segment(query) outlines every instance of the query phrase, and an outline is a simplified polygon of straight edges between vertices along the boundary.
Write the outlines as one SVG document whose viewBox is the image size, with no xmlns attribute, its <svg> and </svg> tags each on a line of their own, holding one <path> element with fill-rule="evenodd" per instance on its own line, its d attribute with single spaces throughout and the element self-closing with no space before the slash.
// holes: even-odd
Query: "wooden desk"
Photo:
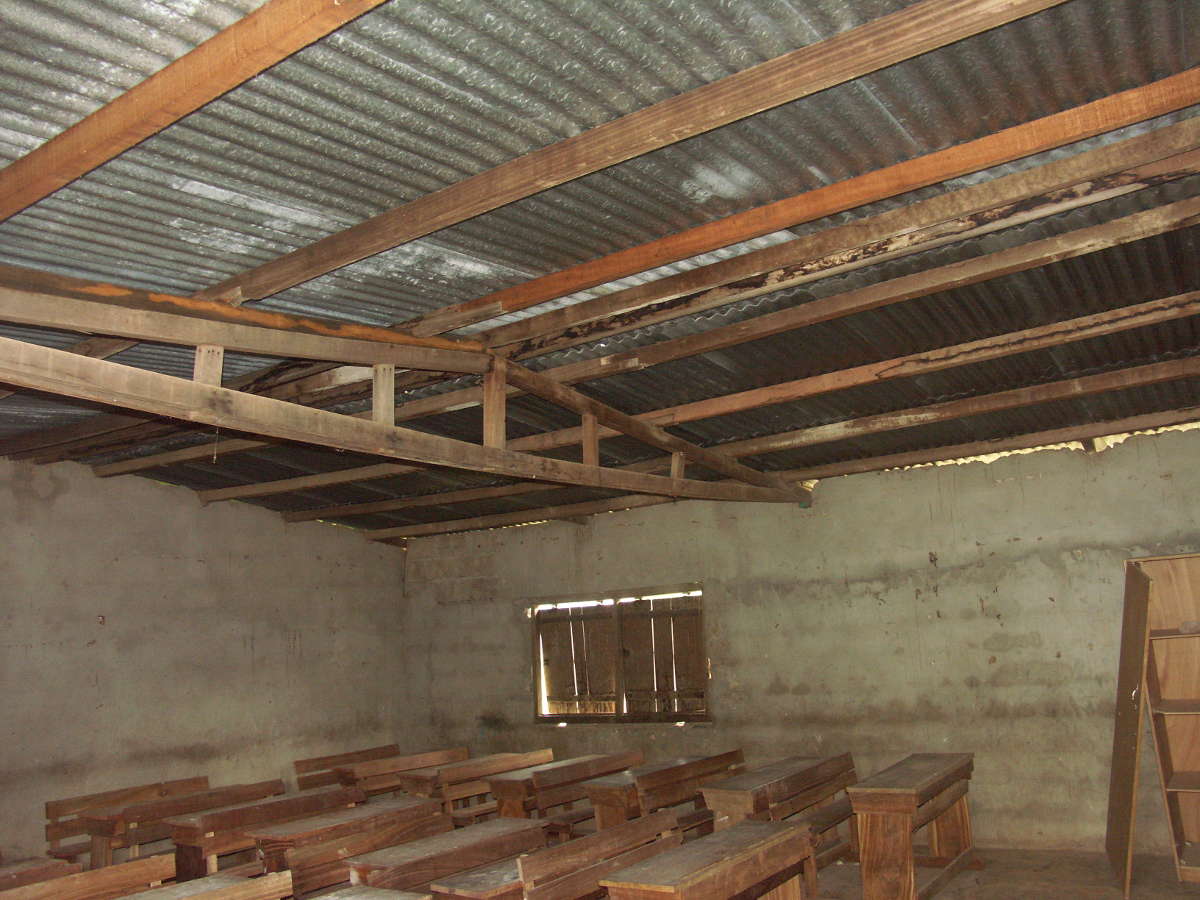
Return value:
<svg viewBox="0 0 1200 900">
<path fill-rule="evenodd" d="M 524 888 L 515 857 L 440 878 L 431 883 L 430 888 L 440 897 L 461 897 L 473 900 L 518 900 L 524 896 Z"/>
<path fill-rule="evenodd" d="M 164 823 L 171 828 L 171 838 L 176 847 L 176 879 L 182 882 L 217 872 L 218 856 L 256 847 L 256 841 L 246 834 L 246 829 L 259 824 L 286 822 L 337 808 L 352 808 L 366 800 L 366 795 L 357 788 L 334 787 L 311 790 L 279 798 L 269 798 L 241 804 L 235 804 L 167 819 Z"/>
<path fill-rule="evenodd" d="M 228 786 L 192 794 L 175 796 L 103 810 L 90 810 L 80 816 L 91 839 L 90 868 L 98 868 L 112 864 L 113 849 L 129 847 L 131 859 L 139 855 L 138 845 L 168 838 L 172 829 L 164 823 L 167 818 L 237 803 L 244 803 L 284 793 L 285 788 L 281 778 L 270 781 Z"/>
<path fill-rule="evenodd" d="M 27 885 L 41 882 L 80 872 L 81 866 L 77 863 L 48 858 L 35 858 L 11 862 L 0 865 L 0 892 Z"/>
<path fill-rule="evenodd" d="M 286 852 L 294 848 L 309 846 L 326 841 L 341 840 L 360 833 L 378 831 L 430 819 L 440 814 L 441 804 L 434 800 L 407 796 L 389 800 L 377 800 L 347 809 L 343 809 L 278 824 L 258 825 L 245 830 L 246 837 L 255 841 L 263 858 L 264 868 L 268 873 L 287 870 Z"/>
<path fill-rule="evenodd" d="M 544 798 L 558 802 L 538 803 L 538 794 L 548 790 L 560 788 L 603 775 L 617 772 L 641 763 L 643 758 L 640 750 L 622 753 L 604 754 L 592 754 L 544 763 L 490 776 L 488 780 L 490 791 L 498 802 L 499 814 L 504 817 L 528 818 L 530 814 L 543 812 L 545 808 L 585 797 L 582 787 L 570 792 L 569 799 L 565 794 Z"/>
<path fill-rule="evenodd" d="M 614 873 L 600 881 L 613 900 L 661 900 L 668 897 L 683 900 L 717 900 L 743 894 L 782 900 L 802 900 L 805 896 L 800 875 L 802 864 L 812 856 L 812 846 L 806 830 L 781 823 L 743 821 L 731 827 L 664 852 L 650 859 Z"/>
<path fill-rule="evenodd" d="M 800 796 L 799 804 L 791 812 L 797 812 L 831 795 L 853 781 L 853 763 L 849 753 L 824 757 L 788 757 L 700 788 L 707 807 L 715 813 L 717 829 L 731 826 L 744 819 L 769 813 L 771 807 L 786 800 Z"/>
<path fill-rule="evenodd" d="M 498 774 L 553 761 L 553 752 L 547 749 L 519 753 L 505 752 L 397 773 L 395 777 L 399 789 L 421 796 L 440 798 L 448 815 L 454 812 L 456 802 L 468 802 L 473 798 L 483 798 L 489 791 L 489 778 Z"/>
<path fill-rule="evenodd" d="M 297 777 L 297 789 L 302 791 L 339 783 L 337 769 L 362 762 L 397 756 L 400 752 L 399 746 L 394 744 L 293 761 L 293 767 Z"/>
<path fill-rule="evenodd" d="M 0 888 L 0 895 L 6 900 L 106 900 L 123 895 L 146 891 L 172 879 L 175 873 L 174 857 L 168 854 L 157 854 L 99 869 L 72 873 L 15 888 Z"/>
<path fill-rule="evenodd" d="M 397 780 L 398 773 L 469 759 L 468 747 L 456 747 L 373 759 L 336 767 L 335 774 L 338 782 L 345 786 L 359 787 L 370 796 L 397 790 L 400 786 Z"/>
<path fill-rule="evenodd" d="M 277 900 L 291 896 L 291 878 L 286 872 L 252 879 L 226 874 L 215 874 L 180 884 L 175 884 L 123 896 L 140 900 L 181 900 L 193 897 L 199 900 Z"/>
<path fill-rule="evenodd" d="M 352 883 L 400 889 L 410 889 L 463 870 L 489 864 L 545 845 L 546 839 L 544 823 L 537 820 L 509 819 L 494 819 L 450 832 L 379 850 L 347 859 Z"/>
<path fill-rule="evenodd" d="M 733 775 L 731 768 L 741 764 L 742 750 L 707 756 L 682 756 L 660 762 L 643 765 L 583 782 L 582 786 L 595 809 L 597 827 L 603 829 L 665 807 L 695 800 L 707 823 L 711 822 L 711 814 L 703 810 L 699 788 L 704 783 Z M 680 825 L 685 829 L 696 827 L 681 820 Z"/>
<path fill-rule="evenodd" d="M 973 768 L 973 753 L 920 753 L 912 756 L 846 789 L 857 821 L 864 900 L 922 900 L 933 895 L 956 873 L 970 862 L 973 844 L 966 794 Z M 913 831 L 929 823 L 930 851 L 940 870 L 931 878 L 918 885 L 912 838 Z"/>
<path fill-rule="evenodd" d="M 582 786 L 595 810 L 598 828 L 608 828 L 643 814 L 636 787 L 637 775 L 672 771 L 702 759 L 697 756 L 680 756 L 668 760 L 639 766 L 583 782 Z"/>
<path fill-rule="evenodd" d="M 325 900 L 433 900 L 433 894 L 391 890 L 362 886 L 349 886 L 321 896 Z"/>
</svg>

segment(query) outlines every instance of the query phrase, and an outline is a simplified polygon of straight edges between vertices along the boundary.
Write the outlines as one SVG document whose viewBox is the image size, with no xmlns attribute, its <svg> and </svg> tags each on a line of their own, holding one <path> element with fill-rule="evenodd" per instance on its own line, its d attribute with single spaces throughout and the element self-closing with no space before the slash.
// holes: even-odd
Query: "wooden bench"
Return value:
<svg viewBox="0 0 1200 900">
<path fill-rule="evenodd" d="M 913 755 L 847 789 L 858 831 L 863 900 L 924 900 L 939 891 L 952 876 L 972 862 L 973 840 L 967 802 L 968 787 L 973 768 L 973 753 L 922 753 Z M 917 877 L 912 833 L 928 824 L 930 857 L 921 861 L 936 867 L 931 877 Z"/>
<path fill-rule="evenodd" d="M 667 851 L 602 878 L 600 884 L 608 889 L 608 896 L 614 900 L 645 900 L 649 898 L 677 898 L 681 900 L 715 900 L 734 897 L 764 897 L 773 900 L 803 900 L 805 893 L 800 875 L 802 864 L 811 858 L 812 848 L 807 831 L 789 824 L 752 821 L 748 820 Z"/>
<path fill-rule="evenodd" d="M 175 871 L 174 857 L 169 854 L 160 854 L 99 869 L 68 874 L 45 881 L 3 891 L 3 900 L 106 900 L 146 891 L 174 877 Z"/>
<path fill-rule="evenodd" d="M 497 803 L 487 799 L 490 790 L 488 780 L 490 776 L 553 761 L 553 751 L 547 748 L 528 752 L 507 752 L 401 772 L 396 775 L 400 789 L 418 795 L 440 799 L 444 804 L 446 813 L 456 817 L 461 824 L 470 824 L 480 818 L 497 812 Z"/>
<path fill-rule="evenodd" d="M 340 808 L 352 808 L 366 800 L 365 794 L 357 788 L 334 787 L 314 789 L 287 796 L 226 806 L 167 819 L 175 849 L 177 880 L 181 882 L 217 872 L 219 857 L 256 847 L 255 839 L 246 834 L 246 829 L 256 825 L 285 822 Z"/>
<path fill-rule="evenodd" d="M 574 804 L 587 801 L 587 795 L 581 782 L 641 764 L 644 758 L 640 751 L 609 754 L 593 754 L 536 765 L 492 776 L 488 780 L 490 790 L 498 805 L 499 814 L 504 817 L 525 818 L 532 816 L 549 820 L 549 835 L 566 839 L 576 835 L 580 823 L 594 818 L 594 811 L 588 803 L 577 809 Z"/>
<path fill-rule="evenodd" d="M 373 832 L 430 819 L 441 814 L 441 804 L 433 800 L 403 796 L 393 799 L 376 800 L 369 803 L 281 823 L 258 825 L 245 829 L 246 836 L 256 842 L 265 872 L 283 871 L 288 868 L 286 854 L 290 850 L 330 841 L 342 840 L 361 834 Z"/>
<path fill-rule="evenodd" d="M 132 804 L 182 794 L 191 794 L 210 789 L 207 775 L 168 781 L 163 781 L 49 801 L 45 805 L 45 834 L 48 844 L 48 855 L 74 862 L 82 855 L 90 852 L 91 843 L 80 814 L 88 811 Z M 84 839 L 64 844 L 64 840 L 80 836 Z"/>
<path fill-rule="evenodd" d="M 440 812 L 440 804 L 435 804 L 430 814 L 419 818 L 410 818 L 380 826 L 347 833 L 339 831 L 338 836 L 311 843 L 302 843 L 284 852 L 285 866 L 293 873 L 293 888 L 297 898 L 310 896 L 312 892 L 348 882 L 350 878 L 348 859 L 375 851 L 453 831 L 453 825 L 449 817 Z M 368 809 L 371 803 L 358 809 Z"/>
<path fill-rule="evenodd" d="M 140 845 L 169 838 L 171 831 L 165 820 L 169 818 L 238 803 L 244 803 L 283 793 L 285 789 L 281 779 L 256 783 L 233 785 L 201 792 L 174 796 L 101 810 L 91 810 L 80 815 L 91 838 L 91 868 L 100 868 L 112 864 L 113 850 L 128 847 L 132 858 L 137 856 Z"/>
<path fill-rule="evenodd" d="M 366 749 L 293 761 L 293 768 L 296 775 L 297 791 L 338 784 L 337 768 L 367 761 L 399 755 L 400 751 L 398 745 L 390 744 Z"/>
<path fill-rule="evenodd" d="M 454 873 L 484 865 L 545 845 L 546 839 L 544 823 L 532 820 L 498 818 L 442 834 L 357 856 L 347 860 L 353 884 L 400 889 L 420 889 L 433 881 Z"/>
<path fill-rule="evenodd" d="M 0 893 L 19 887 L 49 880 L 79 872 L 81 867 L 78 863 L 46 857 L 16 861 L 0 865 Z"/>
<path fill-rule="evenodd" d="M 466 746 L 415 753 L 391 756 L 339 766 L 335 770 L 336 779 L 344 786 L 360 788 L 369 796 L 395 791 L 401 788 L 398 778 L 399 774 L 410 770 L 462 761 L 469 758 L 469 752 Z"/>
<path fill-rule="evenodd" d="M 292 880 L 290 872 L 269 874 L 258 878 L 248 878 L 222 873 L 207 876 L 184 883 L 166 886 L 139 893 L 123 895 L 141 900 L 182 900 L 186 898 L 193 900 L 280 900 L 292 896 Z"/>
<path fill-rule="evenodd" d="M 742 769 L 743 753 L 740 749 L 716 755 L 677 757 L 663 762 L 648 764 L 581 783 L 594 808 L 598 827 L 604 829 L 659 809 L 691 803 L 694 809 L 679 818 L 681 830 L 702 833 L 712 830 L 713 814 L 703 804 L 703 798 L 699 791 L 702 785 L 732 776 Z"/>
<path fill-rule="evenodd" d="M 805 882 L 809 893 L 815 896 L 817 888 L 817 870 L 845 856 L 855 857 L 856 839 L 852 826 L 846 839 L 840 835 L 839 826 L 851 818 L 852 812 L 848 798 L 842 792 L 857 780 L 851 755 L 847 753 L 828 757 L 788 757 L 700 788 L 706 803 L 716 817 L 714 827 L 719 830 L 748 818 L 763 821 L 782 821 L 807 826 L 816 851 L 814 867 L 805 871 Z"/>
</svg>

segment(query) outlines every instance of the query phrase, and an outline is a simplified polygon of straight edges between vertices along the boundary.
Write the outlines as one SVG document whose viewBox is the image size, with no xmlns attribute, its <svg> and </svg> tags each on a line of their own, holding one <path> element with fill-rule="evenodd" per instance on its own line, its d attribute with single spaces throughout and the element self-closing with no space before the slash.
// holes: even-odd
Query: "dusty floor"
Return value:
<svg viewBox="0 0 1200 900">
<path fill-rule="evenodd" d="M 937 896 L 941 900 L 1073 900 L 1120 900 L 1121 896 L 1105 856 L 1099 853 L 1003 850 L 980 850 L 979 855 L 986 867 L 978 871 L 967 870 L 953 879 Z M 1131 900 L 1157 900 L 1161 898 L 1200 897 L 1200 885 L 1184 885 L 1177 881 L 1171 860 L 1166 857 L 1138 856 L 1135 861 Z M 862 892 L 855 873 L 847 867 L 832 867 L 822 871 L 821 900 L 858 900 Z"/>
</svg>

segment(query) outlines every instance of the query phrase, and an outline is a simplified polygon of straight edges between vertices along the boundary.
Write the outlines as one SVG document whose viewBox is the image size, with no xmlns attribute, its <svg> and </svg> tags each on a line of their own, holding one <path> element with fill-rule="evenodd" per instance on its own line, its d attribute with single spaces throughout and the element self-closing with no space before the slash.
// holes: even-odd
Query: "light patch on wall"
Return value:
<svg viewBox="0 0 1200 900">
<path fill-rule="evenodd" d="M 724 165 L 720 171 L 701 164 L 692 167 L 690 173 L 691 177 L 680 184 L 680 188 L 689 199 L 698 204 L 704 204 L 715 198 L 726 200 L 741 200 L 754 196 L 755 189 L 760 186 L 760 179 L 750 168 L 735 164 Z"/>
<path fill-rule="evenodd" d="M 232 191 L 191 179 L 180 178 L 171 180 L 171 187 L 185 193 L 224 204 L 230 205 L 256 213 L 267 215 L 280 223 L 305 225 L 325 230 L 344 224 L 335 220 L 327 214 L 303 208 L 283 204 L 266 199 Z"/>
</svg>

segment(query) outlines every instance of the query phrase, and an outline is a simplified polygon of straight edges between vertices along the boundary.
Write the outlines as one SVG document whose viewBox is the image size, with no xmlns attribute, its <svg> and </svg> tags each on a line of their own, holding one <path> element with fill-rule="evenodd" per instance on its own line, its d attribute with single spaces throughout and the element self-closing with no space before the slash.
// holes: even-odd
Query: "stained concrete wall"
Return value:
<svg viewBox="0 0 1200 900">
<path fill-rule="evenodd" d="M 374 546 L 341 529 L 317 524 L 287 525 L 270 512 L 234 502 L 202 508 L 192 492 L 134 477 L 101 481 L 74 463 L 35 468 L 0 461 L 0 629 L 3 651 L 0 661 L 0 849 L 8 859 L 44 851 L 42 806 L 46 800 L 167 778 L 208 774 L 213 785 L 290 776 L 290 760 L 396 740 L 394 694 L 404 555 L 394 548 Z"/>
<path fill-rule="evenodd" d="M 1136 438 L 1104 453 L 1046 452 L 969 465 L 854 476 L 821 483 L 811 511 L 782 506 L 690 502 L 593 518 L 587 526 L 559 523 L 414 541 L 408 555 L 402 655 L 410 740 L 423 745 L 468 742 L 475 751 L 552 746 L 560 754 L 639 747 L 650 757 L 742 746 L 757 761 L 789 754 L 852 751 L 862 775 L 916 751 L 975 751 L 976 771 L 971 793 L 978 841 L 984 845 L 1099 848 L 1103 840 L 1125 558 L 1199 550 L 1200 431 Z M 714 723 L 698 725 L 574 725 L 564 728 L 533 724 L 528 621 L 522 612 L 530 597 L 686 581 L 703 582 Z M 1156 775 L 1146 766 L 1138 843 L 1164 853 L 1168 846 Z"/>
</svg>

